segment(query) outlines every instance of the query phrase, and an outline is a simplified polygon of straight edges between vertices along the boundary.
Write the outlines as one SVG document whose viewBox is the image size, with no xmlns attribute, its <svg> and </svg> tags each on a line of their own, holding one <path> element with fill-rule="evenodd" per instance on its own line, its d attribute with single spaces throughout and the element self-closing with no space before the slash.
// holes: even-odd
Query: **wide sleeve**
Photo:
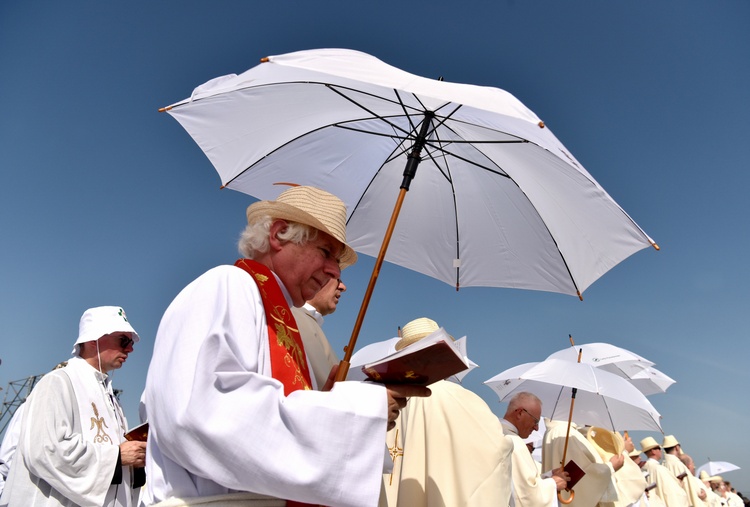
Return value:
<svg viewBox="0 0 750 507">
<path fill-rule="evenodd" d="M 159 327 L 146 385 L 146 402 L 150 423 L 149 445 L 157 448 L 154 455 L 165 457 L 179 466 L 167 471 L 174 496 L 203 496 L 230 491 L 249 491 L 281 498 L 328 505 L 374 505 L 378 498 L 387 420 L 386 395 L 383 386 L 354 382 L 339 382 L 331 392 L 297 391 L 285 397 L 282 384 L 270 376 L 265 316 L 256 285 L 244 271 L 230 266 L 222 266 L 208 272 L 183 290 L 168 309 Z M 179 468 L 191 476 L 189 481 L 175 480 Z"/>
<path fill-rule="evenodd" d="M 37 385 L 28 400 L 21 432 L 23 450 L 21 454 L 30 473 L 38 477 L 75 504 L 83 506 L 99 506 L 103 504 L 118 461 L 119 445 L 100 445 L 84 440 L 81 429 L 82 422 L 78 420 L 78 403 L 69 380 L 65 375 L 47 374 Z"/>
<path fill-rule="evenodd" d="M 514 493 L 516 501 L 516 507 L 543 507 L 557 505 L 557 487 L 553 478 L 541 478 L 536 464 L 524 442 L 519 436 L 511 435 L 514 445 L 512 457 L 512 473 Z"/>
</svg>

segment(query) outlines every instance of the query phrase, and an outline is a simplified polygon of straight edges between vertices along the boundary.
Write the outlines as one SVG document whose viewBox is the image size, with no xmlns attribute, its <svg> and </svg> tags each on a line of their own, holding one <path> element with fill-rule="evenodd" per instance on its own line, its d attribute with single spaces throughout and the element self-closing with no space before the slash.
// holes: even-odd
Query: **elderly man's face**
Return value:
<svg viewBox="0 0 750 507">
<path fill-rule="evenodd" d="M 518 416 L 515 424 L 518 430 L 519 436 L 523 439 L 527 438 L 538 426 L 541 416 L 541 405 L 538 403 L 531 402 L 526 404 L 523 408 L 516 409 Z"/>
<path fill-rule="evenodd" d="M 338 260 L 343 250 L 343 246 L 338 240 L 320 231 L 316 238 L 300 245 L 289 242 L 281 242 L 272 239 L 272 247 L 275 251 L 272 269 L 281 279 L 289 292 L 295 306 L 300 307 L 308 300 L 312 299 L 331 279 L 338 279 L 341 272 L 338 264 Z M 271 232 L 273 238 L 274 230 L 279 231 L 278 222 L 285 224 L 282 220 L 272 223 Z"/>
</svg>

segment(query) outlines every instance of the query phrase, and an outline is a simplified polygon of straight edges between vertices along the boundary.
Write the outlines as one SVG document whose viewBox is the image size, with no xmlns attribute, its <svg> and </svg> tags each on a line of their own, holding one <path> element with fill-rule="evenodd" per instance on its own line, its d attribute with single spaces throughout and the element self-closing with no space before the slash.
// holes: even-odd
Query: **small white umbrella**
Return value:
<svg viewBox="0 0 750 507">
<path fill-rule="evenodd" d="M 714 476 L 724 474 L 724 473 L 740 469 L 740 467 L 731 463 L 723 461 L 709 461 L 697 468 L 695 473 L 696 477 L 700 476 L 701 471 L 705 471 L 710 476 Z"/>
<path fill-rule="evenodd" d="M 556 358 L 572 361 L 577 361 L 580 353 L 580 362 L 590 364 L 598 368 L 618 375 L 628 380 L 644 394 L 648 395 L 665 392 L 668 387 L 676 382 L 670 377 L 655 368 L 653 362 L 631 351 L 609 343 L 598 342 L 574 345 L 571 337 L 571 347 L 560 350 L 548 356 L 548 359 Z"/>
<path fill-rule="evenodd" d="M 527 363 L 509 369 L 483 382 L 495 391 L 501 401 L 507 402 L 518 392 L 527 391 L 539 397 L 542 402 L 542 415 L 551 419 L 568 420 L 571 415 L 571 401 L 574 388 L 576 392 L 572 420 L 581 425 L 598 426 L 616 431 L 629 430 L 661 430 L 659 413 L 642 393 L 625 379 L 609 372 L 598 369 L 588 364 L 558 359 L 548 359 L 541 362 Z"/>
</svg>

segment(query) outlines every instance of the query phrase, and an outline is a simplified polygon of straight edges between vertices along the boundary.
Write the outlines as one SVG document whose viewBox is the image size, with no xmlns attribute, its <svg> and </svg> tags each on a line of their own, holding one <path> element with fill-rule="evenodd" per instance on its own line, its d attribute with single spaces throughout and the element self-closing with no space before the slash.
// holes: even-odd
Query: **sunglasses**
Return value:
<svg viewBox="0 0 750 507">
<path fill-rule="evenodd" d="M 134 340 L 130 337 L 123 334 L 120 338 L 120 345 L 122 349 L 127 349 L 130 345 L 134 344 Z"/>
</svg>

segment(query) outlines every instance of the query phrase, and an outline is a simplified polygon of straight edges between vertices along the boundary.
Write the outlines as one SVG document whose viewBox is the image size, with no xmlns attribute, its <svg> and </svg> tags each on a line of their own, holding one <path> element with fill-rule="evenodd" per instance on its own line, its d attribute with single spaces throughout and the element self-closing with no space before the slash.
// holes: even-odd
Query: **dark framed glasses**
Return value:
<svg viewBox="0 0 750 507">
<path fill-rule="evenodd" d="M 120 338 L 120 345 L 123 350 L 128 348 L 130 345 L 134 344 L 134 340 L 129 336 L 123 334 Z"/>
</svg>

